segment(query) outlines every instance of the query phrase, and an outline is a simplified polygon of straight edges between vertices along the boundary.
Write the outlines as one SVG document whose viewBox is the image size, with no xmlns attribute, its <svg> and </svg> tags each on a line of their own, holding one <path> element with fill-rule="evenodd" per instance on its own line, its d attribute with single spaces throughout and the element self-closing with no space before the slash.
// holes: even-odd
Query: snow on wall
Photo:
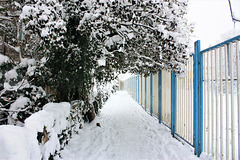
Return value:
<svg viewBox="0 0 240 160">
<path fill-rule="evenodd" d="M 33 114 L 28 118 L 25 121 L 24 127 L 20 127 L 11 125 L 4 125 L 0 126 L 0 159 L 13 160 L 17 159 L 20 160 L 47 160 L 50 154 L 54 155 L 55 151 L 60 149 L 60 145 L 59 141 L 58 136 L 62 131 L 67 128 L 68 124 L 67 118 L 70 114 L 70 108 L 71 108 L 70 104 L 66 102 L 60 103 L 49 103 L 44 106 L 42 110 Z M 37 138 L 38 132 L 43 132 L 44 126 L 46 127 L 48 134 L 48 141 L 44 144 L 39 144 Z"/>
</svg>

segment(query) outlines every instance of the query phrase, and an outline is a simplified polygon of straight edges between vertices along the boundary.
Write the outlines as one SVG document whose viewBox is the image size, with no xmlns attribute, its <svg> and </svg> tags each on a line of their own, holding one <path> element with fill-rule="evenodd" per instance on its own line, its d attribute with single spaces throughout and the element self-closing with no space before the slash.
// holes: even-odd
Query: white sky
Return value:
<svg viewBox="0 0 240 160">
<path fill-rule="evenodd" d="M 195 37 L 192 38 L 193 41 L 200 40 L 201 40 L 201 49 L 204 49 L 224 40 L 233 37 L 231 36 L 232 35 L 240 34 L 239 29 L 240 31 L 240 22 L 236 22 L 234 26 L 234 21 L 232 21 L 229 4 L 228 0 L 189 0 L 189 6 L 188 17 L 190 21 L 194 22 L 195 26 L 194 33 Z M 234 4 L 233 3 L 233 8 L 239 8 L 238 11 L 240 11 L 240 0 L 232 0 Z M 223 37 L 223 34 L 225 34 L 229 32 L 232 34 L 230 35 L 228 34 L 229 37 Z M 240 15 L 240 12 L 236 13 L 236 15 Z"/>
</svg>

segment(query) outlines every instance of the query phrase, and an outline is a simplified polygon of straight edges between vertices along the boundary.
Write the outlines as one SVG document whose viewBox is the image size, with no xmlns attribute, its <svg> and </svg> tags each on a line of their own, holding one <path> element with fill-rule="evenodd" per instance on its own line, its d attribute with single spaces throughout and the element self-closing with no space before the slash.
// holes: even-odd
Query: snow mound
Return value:
<svg viewBox="0 0 240 160">
<path fill-rule="evenodd" d="M 52 114 L 47 112 L 48 111 L 43 110 L 41 111 L 40 111 L 36 113 L 35 113 L 25 120 L 25 128 L 26 128 L 32 131 L 37 133 L 38 132 L 43 132 L 43 129 L 45 125 L 47 129 L 48 129 L 52 128 L 54 123 L 54 119 Z"/>
<path fill-rule="evenodd" d="M 0 126 L 0 159 L 3 160 L 22 160 L 41 159 L 40 149 L 37 142 L 36 137 L 33 136 L 32 132 L 23 127 L 14 126 L 8 125 L 4 125 Z"/>
<path fill-rule="evenodd" d="M 33 114 L 28 118 L 25 121 L 24 127 L 21 127 L 9 125 L 4 125 L 0 126 L 0 159 L 4 159 L 15 160 L 15 159 L 22 160 L 42 160 L 40 159 L 46 160 L 49 158 L 50 154 L 54 155 L 55 151 L 60 151 L 60 145 L 58 137 L 58 134 L 61 134 L 62 130 L 66 129 L 69 126 L 67 118 L 70 114 L 70 104 L 66 102 L 61 103 L 49 103 L 44 106 L 42 110 Z M 39 144 L 38 139 L 37 141 L 38 132 L 43 132 L 45 126 L 46 127 L 48 136 L 48 141 L 44 144 Z M 23 104 L 28 101 L 25 99 L 21 98 Z M 11 106 L 14 108 L 19 106 Z"/>
<path fill-rule="evenodd" d="M 68 120 L 66 119 L 70 114 L 70 107 L 71 107 L 69 103 L 65 102 L 61 102 L 63 103 L 49 103 L 44 106 L 43 109 L 44 110 L 53 115 L 53 118 L 55 123 L 53 128 L 54 128 L 57 133 L 57 134 L 61 133 L 62 130 L 66 128 L 68 124 Z"/>
</svg>

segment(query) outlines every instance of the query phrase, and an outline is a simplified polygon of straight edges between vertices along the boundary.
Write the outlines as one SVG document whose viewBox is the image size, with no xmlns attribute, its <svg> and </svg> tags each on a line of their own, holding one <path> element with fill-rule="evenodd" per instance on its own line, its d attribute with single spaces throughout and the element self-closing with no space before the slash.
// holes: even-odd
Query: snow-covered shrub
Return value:
<svg viewBox="0 0 240 160">
<path fill-rule="evenodd" d="M 0 124 L 6 124 L 23 125 L 24 120 L 28 117 L 35 112 L 40 111 L 44 104 L 48 102 L 45 91 L 41 87 L 31 84 L 30 76 L 33 74 L 35 66 L 35 60 L 26 58 L 22 59 L 20 63 L 11 61 L 8 57 L 1 55 L 1 59 L 0 68 Z"/>
<path fill-rule="evenodd" d="M 66 135 L 65 131 L 70 128 L 68 118 L 70 115 L 70 104 L 65 102 L 61 102 L 63 103 L 49 103 L 45 105 L 44 104 L 43 110 L 39 111 L 40 112 L 35 113 L 25 120 L 25 124 L 24 127 L 34 132 L 37 139 L 37 134 L 39 133 L 43 133 L 44 131 L 44 127 L 46 127 L 47 137 L 44 138 L 48 139 L 44 141 L 44 143 L 39 144 L 41 149 L 40 149 L 44 160 L 47 160 L 51 155 L 53 156 L 62 148 L 67 144 L 63 143 L 63 139 L 68 140 L 69 136 L 62 138 L 62 136 L 66 136 Z M 59 139 L 60 136 L 60 141 Z"/>
<path fill-rule="evenodd" d="M 111 94 L 115 93 L 118 87 L 117 85 L 118 81 L 119 80 L 112 80 L 111 82 L 105 83 L 96 83 L 93 89 L 93 91 L 90 95 L 90 103 L 93 105 L 95 113 L 98 114 L 103 106 L 103 105 L 108 99 L 111 95 Z"/>
<path fill-rule="evenodd" d="M 11 159 L 34 160 L 47 160 L 51 157 L 55 156 L 61 148 L 62 148 L 67 144 L 60 141 L 61 137 L 62 136 L 66 136 L 65 133 L 66 130 L 70 130 L 71 127 L 69 119 L 70 113 L 70 104 L 66 102 L 60 103 L 49 103 L 44 106 L 42 110 L 33 114 L 25 120 L 25 123 L 23 127 L 8 125 L 4 125 L 0 126 L 0 143 L 1 141 L 0 150 L 0 159 Z M 69 140 L 65 137 L 65 142 Z M 68 138 L 70 134 L 67 134 Z"/>
<path fill-rule="evenodd" d="M 71 125 L 71 133 L 78 133 L 78 130 L 82 128 L 84 124 L 83 113 L 84 112 L 83 109 L 84 102 L 80 100 L 75 100 L 77 101 L 72 101 L 71 104 L 72 108 L 71 109 L 70 117 Z"/>
</svg>

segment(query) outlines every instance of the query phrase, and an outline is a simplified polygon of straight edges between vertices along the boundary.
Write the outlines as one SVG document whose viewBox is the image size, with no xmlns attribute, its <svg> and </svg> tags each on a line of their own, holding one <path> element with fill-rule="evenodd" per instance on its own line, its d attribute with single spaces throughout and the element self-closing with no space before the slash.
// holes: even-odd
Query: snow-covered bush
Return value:
<svg viewBox="0 0 240 160">
<path fill-rule="evenodd" d="M 33 114 L 25 120 L 25 123 L 23 127 L 14 126 L 10 125 L 4 125 L 0 126 L 0 140 L 1 144 L 0 149 L 0 159 L 13 159 L 36 160 L 47 160 L 51 157 L 55 156 L 61 148 L 67 144 L 60 141 L 61 137 L 65 135 L 66 130 L 70 131 L 71 126 L 68 118 L 70 117 L 70 104 L 65 102 L 60 103 L 49 103 L 44 106 L 42 110 Z M 70 137 L 70 133 L 65 137 L 65 141 L 68 141 Z"/>
<path fill-rule="evenodd" d="M 68 118 L 70 115 L 70 104 L 65 102 L 61 102 L 63 103 L 49 103 L 45 105 L 44 104 L 43 110 L 39 111 L 40 112 L 35 113 L 25 120 L 25 124 L 24 127 L 34 132 L 36 136 L 35 136 L 37 139 L 37 135 L 41 136 L 42 138 L 40 142 L 41 154 L 43 155 L 43 159 L 48 159 L 50 155 L 54 156 L 56 152 L 60 150 L 65 144 L 64 143 L 60 143 L 59 137 L 63 136 L 64 135 L 64 131 L 70 128 Z M 44 128 L 45 128 L 47 135 L 47 137 L 43 137 L 44 135 Z M 65 137 L 65 139 L 69 138 L 70 137 Z M 39 133 L 43 133 L 41 134 L 39 135 Z M 46 140 L 43 139 L 45 138 Z"/>
<path fill-rule="evenodd" d="M 71 109 L 70 117 L 71 123 L 71 130 L 72 128 L 71 132 L 74 133 L 78 133 L 78 130 L 82 128 L 84 124 L 83 114 L 84 110 L 83 105 L 84 107 L 84 102 L 80 100 L 75 100 L 77 101 L 72 101 L 71 104 L 72 108 Z"/>
<path fill-rule="evenodd" d="M 35 65 L 35 60 L 26 58 L 22 59 L 21 63 L 11 61 L 9 58 L 3 55 L 0 55 L 1 62 L 0 63 L 0 124 L 11 124 L 18 125 L 22 126 L 25 119 L 35 112 L 41 110 L 42 106 L 48 102 L 45 91 L 41 87 L 31 84 L 31 80 L 29 77 L 33 74 Z"/>
</svg>

